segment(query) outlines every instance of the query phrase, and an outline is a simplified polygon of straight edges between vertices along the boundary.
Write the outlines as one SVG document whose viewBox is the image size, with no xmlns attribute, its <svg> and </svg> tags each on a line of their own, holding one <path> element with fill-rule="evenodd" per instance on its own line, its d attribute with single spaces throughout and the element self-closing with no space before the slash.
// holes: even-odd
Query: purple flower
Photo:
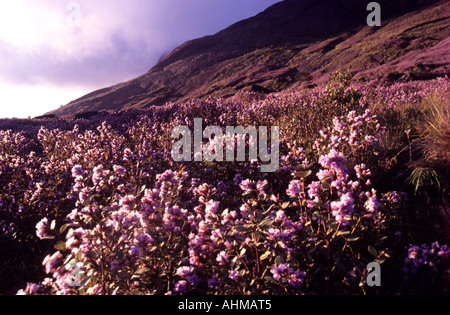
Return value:
<svg viewBox="0 0 450 315">
<path fill-rule="evenodd" d="M 289 285 L 293 286 L 295 288 L 299 288 L 303 282 L 305 277 L 306 277 L 306 273 L 298 270 L 296 271 L 293 270 L 288 263 L 279 264 L 279 265 L 270 269 L 271 272 L 273 276 L 274 280 L 279 281 L 282 277 L 286 277 L 288 280 Z"/>
<path fill-rule="evenodd" d="M 207 202 L 205 206 L 205 212 L 208 213 L 216 214 L 220 203 L 216 201 L 211 200 Z"/>
<path fill-rule="evenodd" d="M 240 211 L 244 213 L 251 213 L 251 208 L 246 204 L 242 204 L 240 208 Z"/>
<path fill-rule="evenodd" d="M 115 172 L 120 176 L 124 176 L 126 172 L 125 168 L 121 166 L 115 165 L 113 166 L 114 172 Z"/>
<path fill-rule="evenodd" d="M 450 257 L 450 250 L 447 245 L 444 245 L 439 248 L 438 246 L 439 251 L 437 252 L 437 256 L 442 257 Z"/>
<path fill-rule="evenodd" d="M 292 273 L 292 268 L 290 268 L 290 265 L 286 263 L 282 264 L 280 264 L 276 267 L 271 268 L 271 270 L 270 270 L 272 274 L 274 279 L 277 281 L 279 281 L 284 274 L 289 272 L 290 270 Z"/>
<path fill-rule="evenodd" d="M 46 267 L 45 268 L 47 274 L 53 273 L 56 269 L 55 267 L 59 264 L 63 256 L 62 255 L 59 251 L 57 252 L 56 252 L 52 255 L 47 255 L 44 259 L 44 260 L 42 264 Z"/>
<path fill-rule="evenodd" d="M 142 251 L 138 248 L 134 246 L 131 246 L 131 247 L 128 252 L 130 256 L 138 256 L 141 252 Z"/>
<path fill-rule="evenodd" d="M 226 252 L 225 251 L 221 251 L 217 256 L 216 261 L 219 262 L 219 265 L 225 265 L 228 261 L 228 256 Z"/>
<path fill-rule="evenodd" d="M 192 274 L 194 271 L 194 267 L 190 266 L 182 266 L 177 269 L 176 274 L 182 278 L 186 278 L 187 276 Z"/>
<path fill-rule="evenodd" d="M 157 180 L 162 181 L 168 181 L 175 177 L 175 173 L 171 170 L 167 170 L 162 174 L 158 174 L 156 177 Z"/>
<path fill-rule="evenodd" d="M 186 280 L 179 280 L 174 286 L 174 292 L 177 293 L 185 293 L 186 291 L 187 284 L 188 284 Z"/>
<path fill-rule="evenodd" d="M 135 157 L 135 156 L 132 151 L 128 148 L 127 147 L 124 151 L 124 160 L 126 161 L 130 161 L 131 158 Z"/>
<path fill-rule="evenodd" d="M 244 180 L 244 179 L 241 174 L 236 174 L 234 177 L 233 181 L 236 186 L 242 181 Z"/>
<path fill-rule="evenodd" d="M 212 287 L 220 284 L 220 283 L 216 274 L 215 274 L 211 277 L 213 278 L 208 279 L 208 287 Z"/>
<path fill-rule="evenodd" d="M 135 203 L 135 196 L 131 195 L 126 195 L 128 196 L 125 196 L 120 200 L 119 205 L 125 209 L 130 210 L 132 205 Z"/>
<path fill-rule="evenodd" d="M 27 283 L 26 289 L 24 290 L 22 289 L 17 292 L 17 295 L 33 295 L 39 290 L 40 286 L 40 285 L 32 283 Z"/>
<path fill-rule="evenodd" d="M 120 265 L 120 262 L 117 260 L 115 260 L 111 262 L 110 266 L 110 270 L 112 271 L 116 270 Z"/>
<path fill-rule="evenodd" d="M 289 186 L 287 190 L 286 191 L 287 195 L 291 197 L 296 197 L 300 194 L 301 190 L 301 186 L 300 181 L 296 180 L 292 180 L 289 184 Z"/>
<path fill-rule="evenodd" d="M 440 246 L 438 242 L 434 242 L 430 246 L 426 244 L 422 244 L 421 246 L 414 245 L 410 245 L 408 252 L 408 256 L 404 260 L 404 265 L 403 270 L 405 274 L 404 277 L 405 282 L 408 278 L 408 274 L 416 274 L 422 266 L 434 267 L 437 262 L 436 257 L 450 257 L 450 251 L 447 250 L 448 246 L 446 245 Z"/>
<path fill-rule="evenodd" d="M 333 148 L 328 155 L 323 155 L 319 157 L 319 163 L 322 167 L 327 168 L 336 167 L 341 165 L 346 162 L 346 159 L 344 155 Z"/>
<path fill-rule="evenodd" d="M 346 193 L 340 197 L 339 201 L 335 201 L 331 202 L 331 207 L 332 213 L 336 220 L 341 223 L 346 224 L 347 218 L 349 214 L 353 212 L 353 208 L 354 200 L 351 195 L 351 193 Z"/>
<path fill-rule="evenodd" d="M 147 246 L 147 245 L 151 244 L 154 240 L 150 235 L 143 233 L 142 233 L 135 236 L 135 245 L 141 247 Z"/>
<path fill-rule="evenodd" d="M 289 275 L 289 277 L 288 284 L 297 289 L 301 286 L 306 276 L 306 272 L 301 271 L 297 270 Z"/>
<path fill-rule="evenodd" d="M 40 239 L 44 238 L 47 234 L 46 232 L 48 225 L 48 219 L 46 218 L 44 218 L 36 224 L 36 234 Z"/>
<path fill-rule="evenodd" d="M 357 178 L 360 179 L 364 178 L 372 176 L 371 175 L 371 171 L 368 169 L 367 169 L 365 164 L 359 164 L 361 165 L 356 165 L 354 168 L 356 172 Z"/>
<path fill-rule="evenodd" d="M 191 187 L 194 187 L 192 188 L 199 186 L 201 184 L 201 180 L 198 178 L 192 178 L 191 181 Z"/>
<path fill-rule="evenodd" d="M 367 192 L 366 195 L 368 199 L 365 203 L 365 207 L 368 212 L 376 212 L 374 211 L 378 210 L 378 202 L 375 189 L 372 189 L 372 192 Z"/>
<path fill-rule="evenodd" d="M 72 176 L 76 178 L 76 177 L 83 176 L 84 174 L 84 173 L 83 169 L 81 165 L 75 165 L 72 169 Z"/>
<path fill-rule="evenodd" d="M 70 229 L 66 236 L 66 244 L 67 248 L 72 249 L 79 245 L 82 238 L 86 235 L 86 231 L 82 228 L 79 228 L 75 230 L 74 229 Z"/>
<path fill-rule="evenodd" d="M 319 180 L 323 180 L 329 178 L 330 178 L 334 175 L 332 170 L 328 169 L 320 169 L 316 174 L 316 175 Z"/>
<path fill-rule="evenodd" d="M 269 239 L 276 239 L 280 237 L 281 235 L 281 231 L 279 229 L 275 228 L 272 228 L 272 227 L 268 229 L 267 233 L 269 237 Z"/>
<path fill-rule="evenodd" d="M 242 276 L 239 271 L 235 270 L 233 270 L 229 273 L 229 277 L 231 280 L 238 281 Z"/>
<path fill-rule="evenodd" d="M 317 181 L 312 181 L 308 186 L 308 194 L 311 199 L 318 199 L 322 191 L 322 187 L 321 183 Z"/>
<path fill-rule="evenodd" d="M 270 270 L 273 276 L 273 278 L 277 281 L 279 281 L 281 279 L 281 275 L 278 270 L 278 268 L 274 267 Z"/>
<path fill-rule="evenodd" d="M 378 139 L 371 135 L 367 135 L 369 136 L 365 136 L 365 140 L 368 145 L 372 145 L 378 142 Z"/>
<path fill-rule="evenodd" d="M 211 231 L 211 235 L 210 238 L 213 242 L 217 242 L 218 241 L 222 238 L 222 233 L 220 229 L 216 229 L 216 230 Z"/>
<path fill-rule="evenodd" d="M 256 190 L 256 185 L 254 181 L 249 179 L 247 179 L 243 181 L 239 184 L 239 187 L 243 190 L 245 194 L 248 194 Z"/>
<path fill-rule="evenodd" d="M 276 220 L 279 221 L 284 222 L 286 219 L 287 218 L 284 210 L 278 210 L 276 213 Z"/>
<path fill-rule="evenodd" d="M 102 165 L 98 165 L 98 166 L 94 168 L 92 178 L 93 183 L 97 186 L 101 186 L 105 185 L 105 181 L 109 175 L 110 173 L 110 171 L 108 170 L 104 170 L 103 166 Z M 100 187 L 97 187 L 97 189 L 100 189 Z"/>
<path fill-rule="evenodd" d="M 256 188 L 258 192 L 258 194 L 262 195 L 266 193 L 266 190 L 268 186 L 268 182 L 267 180 L 261 181 L 260 179 L 256 184 Z"/>
</svg>

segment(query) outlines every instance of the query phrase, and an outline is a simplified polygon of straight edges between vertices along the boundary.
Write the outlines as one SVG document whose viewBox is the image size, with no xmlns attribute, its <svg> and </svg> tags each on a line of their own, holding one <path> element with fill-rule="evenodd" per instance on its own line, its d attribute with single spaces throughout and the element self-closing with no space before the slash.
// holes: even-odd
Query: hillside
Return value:
<svg viewBox="0 0 450 315">
<path fill-rule="evenodd" d="M 213 35 L 186 42 L 174 50 L 145 74 L 135 79 L 93 92 L 50 113 L 57 115 L 71 115 L 92 111 L 114 111 L 130 108 L 146 108 L 152 105 L 162 105 L 169 102 L 212 96 L 217 97 L 227 97 L 241 90 L 250 90 L 255 84 L 273 92 L 322 82 L 334 71 L 349 70 L 357 74 L 355 78 L 360 80 L 381 79 L 395 80 L 428 79 L 450 73 L 449 40 L 450 3 L 446 1 L 403 0 L 399 1 L 378 1 L 382 7 L 382 27 L 367 27 L 366 22 L 368 1 L 354 0 L 285 0 L 274 5 L 254 17 L 237 23 Z"/>
</svg>

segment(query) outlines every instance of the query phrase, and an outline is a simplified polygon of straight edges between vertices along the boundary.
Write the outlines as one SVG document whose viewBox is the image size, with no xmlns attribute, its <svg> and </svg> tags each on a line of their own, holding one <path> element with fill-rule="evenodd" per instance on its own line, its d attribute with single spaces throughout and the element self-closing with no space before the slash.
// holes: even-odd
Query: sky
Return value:
<svg viewBox="0 0 450 315">
<path fill-rule="evenodd" d="M 7 0 L 0 3 L 0 118 L 20 118 L 35 117 L 43 114 L 95 90 L 132 79 L 147 72 L 164 55 L 187 40 L 213 34 L 240 20 L 253 16 L 280 0 L 79 0 L 75 1 L 63 0 Z"/>
</svg>

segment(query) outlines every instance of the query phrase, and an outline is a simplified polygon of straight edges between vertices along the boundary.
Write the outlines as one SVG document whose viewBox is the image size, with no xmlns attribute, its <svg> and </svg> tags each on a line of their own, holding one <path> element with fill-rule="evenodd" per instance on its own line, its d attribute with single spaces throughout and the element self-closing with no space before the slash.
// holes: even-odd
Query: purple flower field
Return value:
<svg viewBox="0 0 450 315">
<path fill-rule="evenodd" d="M 437 294 L 448 293 L 450 247 L 449 242 L 448 182 L 449 156 L 430 148 L 430 135 L 425 104 L 437 102 L 448 108 L 450 82 L 448 78 L 388 85 L 350 84 L 345 75 L 337 75 L 327 85 L 308 90 L 267 95 L 240 93 L 228 99 L 193 100 L 189 102 L 115 113 L 100 113 L 89 119 L 0 120 L 0 293 L 78 295 L 109 294 L 144 294 L 167 295 L 194 294 Z M 280 168 L 274 173 L 261 173 L 259 160 L 243 162 L 173 162 L 170 153 L 172 146 L 171 131 L 175 126 L 186 125 L 192 129 L 194 118 L 202 118 L 206 126 L 280 126 Z M 370 287 L 366 281 L 370 261 L 380 263 L 382 272 L 381 287 Z M 422 179 L 409 176 L 419 168 L 432 174 Z"/>
</svg>

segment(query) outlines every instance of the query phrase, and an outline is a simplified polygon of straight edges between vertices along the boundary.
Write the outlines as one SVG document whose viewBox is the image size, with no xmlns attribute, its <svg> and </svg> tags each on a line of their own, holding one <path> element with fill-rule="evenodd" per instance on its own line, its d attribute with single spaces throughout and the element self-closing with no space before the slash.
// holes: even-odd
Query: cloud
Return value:
<svg viewBox="0 0 450 315">
<path fill-rule="evenodd" d="M 149 44 L 150 37 L 145 38 L 131 22 L 127 26 L 127 21 L 133 21 L 133 13 L 128 10 L 99 5 L 100 1 L 80 1 L 81 13 L 80 27 L 71 26 L 67 21 L 71 12 L 65 10 L 66 6 L 61 6 L 62 1 L 28 1 L 27 7 L 24 0 L 9 1 L 16 5 L 7 5 L 0 17 L 0 44 L 0 72 L 1 79 L 20 84 L 68 84 L 72 83 L 81 85 L 106 84 L 136 73 L 144 65 L 149 67 L 149 60 L 154 59 L 158 52 L 150 49 Z M 5 18 L 12 15 L 16 18 Z"/>
<path fill-rule="evenodd" d="M 10 118 L 14 117 L 19 118 L 36 117 L 55 109 L 62 105 L 64 105 L 70 101 L 80 97 L 80 96 L 89 92 L 89 90 L 71 88 L 69 89 L 54 88 L 46 86 L 41 86 L 37 85 L 33 86 L 22 86 L 6 84 L 0 84 L 0 118 Z"/>
<path fill-rule="evenodd" d="M 29 84 L 41 83 L 47 81 L 51 83 L 74 83 L 90 85 L 94 82 L 101 84 L 111 83 L 125 77 L 136 75 L 148 70 L 161 56 L 186 40 L 216 32 L 232 23 L 256 13 L 277 0 L 128 0 L 84 0 L 72 1 L 50 0 L 15 0 L 4 3 L 0 12 L 0 41 L 2 45 L 0 49 L 0 64 L 1 78 Z M 67 5 L 71 2 L 79 4 L 80 27 L 72 27 L 67 20 L 73 16 L 73 11 L 67 11 Z"/>
<path fill-rule="evenodd" d="M 0 84 L 21 86 L 57 88 L 75 90 L 93 90 L 128 80 L 145 73 L 157 62 L 159 58 L 187 40 L 215 33 L 239 20 L 256 14 L 279 0 L 106 0 L 15 0 L 2 2 L 0 6 Z M 73 5 L 70 12 L 67 5 L 72 2 L 76 3 L 79 11 L 77 16 Z M 73 22 L 78 16 L 80 21 Z"/>
</svg>

